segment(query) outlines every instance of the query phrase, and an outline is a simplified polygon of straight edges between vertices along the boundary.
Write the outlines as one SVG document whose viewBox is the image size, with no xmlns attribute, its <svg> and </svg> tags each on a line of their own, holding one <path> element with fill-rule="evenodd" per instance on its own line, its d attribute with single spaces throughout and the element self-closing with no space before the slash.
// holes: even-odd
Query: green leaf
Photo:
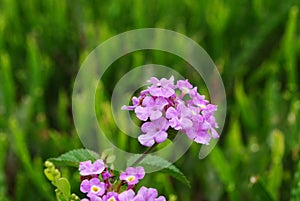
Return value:
<svg viewBox="0 0 300 201">
<path fill-rule="evenodd" d="M 52 162 L 56 165 L 61 166 L 69 166 L 78 167 L 79 163 L 83 161 L 92 160 L 93 162 L 96 158 L 97 159 L 101 157 L 95 152 L 87 149 L 78 149 L 67 152 L 56 158 L 53 158 L 47 159 Z"/>
<path fill-rule="evenodd" d="M 274 198 L 279 198 L 279 190 L 281 185 L 283 172 L 283 159 L 285 147 L 285 140 L 284 135 L 281 131 L 276 129 L 271 134 L 271 162 L 269 174 L 268 179 L 268 189 Z"/>
<path fill-rule="evenodd" d="M 163 168 L 160 172 L 167 174 L 171 176 L 184 184 L 190 188 L 191 187 L 189 181 L 185 176 L 177 167 L 173 165 L 168 161 L 160 157 L 151 155 L 147 155 L 144 159 L 139 162 L 138 165 L 140 165 L 144 167 L 145 169 L 150 168 Z M 139 155 L 135 156 L 137 157 L 133 157 L 129 159 L 127 163 L 128 165 L 129 166 L 135 162 L 139 157 Z"/>
</svg>

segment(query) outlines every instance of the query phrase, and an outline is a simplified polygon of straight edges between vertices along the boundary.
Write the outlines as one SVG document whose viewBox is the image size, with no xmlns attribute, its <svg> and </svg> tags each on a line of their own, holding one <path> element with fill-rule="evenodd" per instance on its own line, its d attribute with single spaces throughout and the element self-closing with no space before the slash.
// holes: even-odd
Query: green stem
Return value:
<svg viewBox="0 0 300 201">
<path fill-rule="evenodd" d="M 140 162 L 146 157 L 148 153 L 149 153 L 159 144 L 154 144 L 154 145 L 146 150 L 134 163 L 129 166 L 134 166 L 138 164 Z"/>
<path fill-rule="evenodd" d="M 118 192 L 120 192 L 120 188 L 121 188 L 123 184 L 125 184 L 124 180 L 123 182 L 122 180 L 119 185 L 117 187 L 116 192 L 120 193 Z"/>
</svg>

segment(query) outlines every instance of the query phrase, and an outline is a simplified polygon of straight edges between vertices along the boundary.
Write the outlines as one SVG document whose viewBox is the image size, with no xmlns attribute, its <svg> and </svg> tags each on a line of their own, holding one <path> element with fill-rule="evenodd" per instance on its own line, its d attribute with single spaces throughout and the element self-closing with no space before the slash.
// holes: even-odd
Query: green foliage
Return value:
<svg viewBox="0 0 300 201">
<path fill-rule="evenodd" d="M 56 188 L 55 190 L 56 196 L 57 201 L 75 201 L 80 200 L 79 197 L 74 194 L 71 194 L 71 187 L 69 182 L 67 178 L 63 177 L 61 177 L 61 174 L 59 170 L 55 168 L 54 164 L 48 161 L 46 161 L 45 164 L 46 167 L 44 171 L 45 176 L 49 179 Z"/>
<path fill-rule="evenodd" d="M 7 189 L 6 185 L 5 184 L 5 163 L 4 163 L 6 159 L 6 155 L 8 146 L 8 140 L 6 136 L 2 133 L 0 133 L 0 200 L 4 200 L 6 199 L 5 196 Z"/>
<path fill-rule="evenodd" d="M 293 187 L 292 185 L 291 192 L 291 196 L 290 201 L 295 201 L 300 200 L 300 161 L 299 159 L 294 176 Z"/>
<path fill-rule="evenodd" d="M 80 162 L 89 160 L 94 161 L 98 158 L 99 158 L 99 155 L 96 153 L 90 150 L 84 149 L 75 149 L 77 150 L 72 150 L 56 158 L 52 158 L 48 159 L 50 161 L 56 164 L 57 165 L 69 166 L 78 167 Z"/>
<path fill-rule="evenodd" d="M 176 179 L 185 185 L 191 188 L 190 183 L 183 173 L 175 166 L 166 160 L 160 157 L 151 155 L 147 155 L 146 157 L 141 160 L 138 164 L 138 165 L 142 165 L 145 169 L 147 171 L 148 167 L 151 171 L 151 168 L 157 169 L 161 169 L 160 172 L 162 172 Z M 139 157 L 133 157 L 129 159 L 127 163 L 129 165 L 133 164 Z"/>
<path fill-rule="evenodd" d="M 267 190 L 265 186 L 262 182 L 258 177 L 251 177 L 251 189 L 254 195 L 254 199 L 258 201 L 273 201 L 273 199 L 270 194 Z"/>
<path fill-rule="evenodd" d="M 48 158 L 58 156 L 70 150 L 83 148 L 73 125 L 71 95 L 74 80 L 81 64 L 90 51 L 100 43 L 117 34 L 133 29 L 147 27 L 154 27 L 170 29 L 186 35 L 201 45 L 211 56 L 221 74 L 226 88 L 228 107 L 226 123 L 219 142 L 213 152 L 205 160 L 198 160 L 199 145 L 193 144 L 187 154 L 175 163 L 190 181 L 191 189 L 183 188 L 184 184 L 159 173 L 149 179 L 145 178 L 146 182 L 156 181 L 160 193 L 167 195 L 175 194 L 178 200 L 290 200 L 294 201 L 299 200 L 300 109 L 299 78 L 300 39 L 299 30 L 299 1 L 221 0 L 182 0 L 164 1 L 114 0 L 110 1 L 30 0 L 26 1 L 8 0 L 0 0 L 0 200 L 56 200 L 51 188 L 43 173 L 42 162 Z M 202 91 L 206 91 L 202 80 L 184 60 L 164 52 L 145 50 L 126 55 L 114 62 L 99 82 L 96 97 L 96 108 L 98 119 L 109 139 L 118 147 L 134 153 L 144 152 L 136 141 L 123 133 L 117 128 L 111 111 L 110 97 L 115 85 L 124 74 L 136 66 L 153 63 L 170 66 L 187 78 Z M 186 181 L 174 168 L 171 174 L 181 181 Z M 69 161 L 68 157 L 52 161 L 59 165 L 64 160 Z M 70 170 L 70 184 L 76 182 Z M 71 165 L 76 166 L 81 158 L 77 158 Z M 257 178 L 256 182 L 248 182 L 252 178 Z M 76 196 L 71 196 L 70 200 L 77 200 Z M 89 122 L 82 122 L 83 127 Z"/>
<path fill-rule="evenodd" d="M 6 54 L 8 53 L 4 53 L 0 55 L 0 69 L 2 77 L 1 78 L 2 82 L 2 86 L 1 90 L 3 90 L 4 103 L 6 111 L 5 112 L 7 116 L 13 112 L 14 105 L 15 101 L 15 88 L 12 75 L 12 71 L 9 56 Z"/>
<path fill-rule="evenodd" d="M 300 27 L 297 25 L 298 21 L 298 15 L 299 9 L 297 6 L 293 6 L 290 10 L 289 12 L 289 16 L 285 31 L 283 38 L 283 47 L 284 58 L 286 62 L 286 65 L 285 65 L 288 78 L 288 83 L 287 83 L 290 90 L 295 91 L 296 91 L 298 87 L 297 80 L 298 80 L 297 73 L 297 48 L 298 48 L 296 43 L 293 42 L 297 40 L 297 27 Z"/>
<path fill-rule="evenodd" d="M 71 196 L 70 187 L 69 181 L 65 178 L 59 178 L 54 184 L 57 188 L 59 190 L 56 190 L 56 194 L 57 198 L 58 201 L 68 201 L 70 196 Z"/>
<path fill-rule="evenodd" d="M 161 172 L 171 176 L 189 187 L 190 187 L 190 184 L 188 180 L 180 170 L 175 166 L 166 160 L 157 156 L 147 155 L 146 157 L 141 160 L 137 165 L 141 165 L 147 169 L 148 168 L 157 168 L 162 169 Z M 64 166 L 68 166 L 79 167 L 79 162 L 85 161 L 89 160 L 94 161 L 100 156 L 98 154 L 90 150 L 84 149 L 76 149 L 78 150 L 73 150 L 66 153 L 56 158 L 51 158 L 47 160 L 57 165 Z M 100 157 L 106 161 L 106 163 L 112 163 L 114 160 L 115 156 L 110 153 L 109 154 L 109 151 L 102 153 L 102 157 Z M 138 159 L 138 157 L 134 157 L 128 160 L 128 165 L 132 164 L 133 163 Z M 48 179 L 52 181 L 53 179 L 51 174 L 49 175 L 46 170 L 45 173 Z"/>
<path fill-rule="evenodd" d="M 210 159 L 211 160 L 213 167 L 215 167 L 218 174 L 220 178 L 225 185 L 228 193 L 229 193 L 230 199 L 234 201 L 239 200 L 239 193 L 236 189 L 236 180 L 234 173 L 231 168 L 229 164 L 221 150 L 217 147 L 211 152 Z"/>
<path fill-rule="evenodd" d="M 283 166 L 283 162 L 282 160 L 284 155 L 285 145 L 284 136 L 282 132 L 278 130 L 274 130 L 271 134 L 270 144 L 271 146 L 271 160 L 269 174 L 268 179 L 268 183 L 267 187 L 272 196 L 273 197 L 277 199 L 275 200 L 279 200 L 279 193 L 280 186 L 282 182 Z"/>
</svg>

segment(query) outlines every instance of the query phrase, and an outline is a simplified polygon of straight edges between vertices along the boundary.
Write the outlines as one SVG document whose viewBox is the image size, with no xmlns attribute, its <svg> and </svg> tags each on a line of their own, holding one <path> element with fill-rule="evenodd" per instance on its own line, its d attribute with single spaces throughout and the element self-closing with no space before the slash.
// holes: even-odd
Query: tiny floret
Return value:
<svg viewBox="0 0 300 201">
<path fill-rule="evenodd" d="M 124 173 L 123 171 L 120 175 L 120 180 L 126 181 L 128 185 L 133 185 L 137 184 L 139 180 L 143 178 L 145 176 L 145 172 L 143 167 L 135 167 L 137 168 L 132 167 L 128 167 Z"/>
<path fill-rule="evenodd" d="M 99 159 L 93 163 L 89 160 L 90 161 L 81 162 L 79 166 L 79 169 L 80 173 L 82 176 L 95 175 L 101 174 L 105 168 L 105 166 L 103 160 Z"/>
<path fill-rule="evenodd" d="M 106 185 L 97 178 L 93 178 L 90 180 L 86 179 L 82 181 L 80 188 L 81 192 L 86 193 L 89 198 L 92 198 L 96 196 L 102 196 L 105 192 Z"/>
</svg>

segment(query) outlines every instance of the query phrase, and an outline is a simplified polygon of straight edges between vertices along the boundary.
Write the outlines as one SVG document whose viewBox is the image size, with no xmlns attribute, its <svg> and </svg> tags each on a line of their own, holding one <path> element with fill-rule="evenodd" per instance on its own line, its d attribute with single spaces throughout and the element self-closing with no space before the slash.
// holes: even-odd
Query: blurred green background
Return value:
<svg viewBox="0 0 300 201">
<path fill-rule="evenodd" d="M 167 196 L 176 195 L 178 200 L 208 201 L 221 200 L 227 201 L 248 200 L 300 200 L 300 131 L 299 68 L 300 62 L 299 1 L 249 0 L 175 0 L 171 1 L 153 0 L 146 1 L 136 0 L 87 1 L 83 0 L 29 0 L 25 1 L 9 0 L 0 0 L 0 200 L 55 200 L 55 195 L 52 187 L 43 174 L 43 161 L 50 157 L 55 157 L 69 150 L 82 147 L 75 130 L 72 118 L 71 101 L 72 86 L 80 65 L 90 51 L 103 41 L 117 34 L 137 28 L 154 27 L 170 29 L 186 35 L 200 44 L 209 54 L 218 68 L 223 79 L 226 90 L 228 105 L 226 124 L 218 144 L 211 154 L 203 160 L 198 160 L 199 144 L 193 144 L 187 154 L 174 164 L 185 173 L 192 185 L 190 189 L 161 173 L 153 173 L 145 178 L 142 184 L 158 188 L 160 193 Z M 182 60 L 167 53 L 156 51 L 138 51 L 115 62 L 103 78 L 97 98 L 99 119 L 105 123 L 105 130 L 112 134 L 121 133 L 115 126 L 110 110 L 110 95 L 117 80 L 132 67 L 150 63 L 172 66 L 198 86 L 202 83 L 186 69 L 192 69 Z M 63 174 L 71 179 L 74 192 L 79 193 L 79 177 L 76 169 L 62 167 Z M 125 134 L 114 143 L 126 149 L 129 139 Z M 129 149 L 138 152 L 141 147 L 134 143 L 130 143 Z"/>
</svg>

